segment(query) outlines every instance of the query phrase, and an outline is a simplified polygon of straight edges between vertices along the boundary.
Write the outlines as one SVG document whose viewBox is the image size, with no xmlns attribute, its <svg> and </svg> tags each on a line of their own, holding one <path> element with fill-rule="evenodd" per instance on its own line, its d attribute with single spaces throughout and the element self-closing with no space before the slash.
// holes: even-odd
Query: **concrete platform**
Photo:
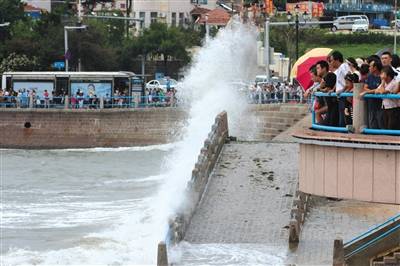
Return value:
<svg viewBox="0 0 400 266">
<path fill-rule="evenodd" d="M 287 265 L 291 264 L 304 265 L 332 265 L 333 240 L 339 236 L 347 241 L 400 211 L 400 207 L 396 205 L 369 203 L 348 200 L 338 201 L 331 201 L 324 198 L 315 198 L 301 233 L 300 242 L 297 248 L 288 248 L 288 227 L 293 198 L 297 185 L 299 144 L 280 143 L 237 142 L 226 145 L 208 185 L 207 189 L 187 231 L 185 241 L 170 251 L 174 265 Z"/>
</svg>

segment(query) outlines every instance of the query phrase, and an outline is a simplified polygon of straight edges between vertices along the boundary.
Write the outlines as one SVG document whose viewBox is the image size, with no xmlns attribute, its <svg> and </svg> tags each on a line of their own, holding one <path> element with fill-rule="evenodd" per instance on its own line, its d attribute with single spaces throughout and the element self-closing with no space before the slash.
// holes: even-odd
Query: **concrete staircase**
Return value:
<svg viewBox="0 0 400 266">
<path fill-rule="evenodd" d="M 374 261 L 372 265 L 399 266 L 400 264 L 400 213 L 379 225 L 344 245 L 344 256 L 346 265 L 366 266 L 370 266 L 370 261 Z"/>
<path fill-rule="evenodd" d="M 400 246 L 399 249 L 396 251 L 395 252 L 391 252 L 391 254 L 386 255 L 380 258 L 374 259 L 372 266 L 399 266 L 400 264 Z"/>
<path fill-rule="evenodd" d="M 240 133 L 246 133 L 250 132 L 253 134 L 240 134 L 239 139 L 248 140 L 271 140 L 276 136 L 285 131 L 303 118 L 308 112 L 308 106 L 304 104 L 253 104 L 255 105 L 250 105 L 245 116 L 240 122 Z"/>
</svg>

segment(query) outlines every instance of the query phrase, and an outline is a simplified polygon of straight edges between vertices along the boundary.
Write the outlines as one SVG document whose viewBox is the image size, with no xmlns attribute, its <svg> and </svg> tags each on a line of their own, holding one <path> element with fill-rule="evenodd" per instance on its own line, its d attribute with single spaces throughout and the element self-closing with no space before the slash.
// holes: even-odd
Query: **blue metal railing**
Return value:
<svg viewBox="0 0 400 266">
<path fill-rule="evenodd" d="M 390 218 L 384 222 L 375 226 L 364 233 L 356 237 L 345 243 L 344 244 L 345 247 L 366 236 L 376 231 L 380 228 L 399 219 L 400 219 L 400 213 Z"/>
<path fill-rule="evenodd" d="M 329 3 L 325 4 L 325 6 L 326 11 L 344 12 L 348 12 L 369 13 L 391 12 L 393 11 L 393 7 L 392 5 L 382 4 L 346 4 L 334 3 L 330 4 Z"/>
<path fill-rule="evenodd" d="M 316 123 L 315 116 L 315 110 L 313 110 L 312 113 L 312 128 L 314 129 L 326 131 L 343 133 L 347 133 L 349 132 L 347 128 L 345 127 L 339 127 L 329 126 L 318 124 Z M 345 92 L 338 95 L 339 94 L 333 93 L 331 93 L 315 92 L 312 98 L 312 102 L 314 101 L 314 97 L 353 97 L 353 93 L 347 93 Z"/>
<path fill-rule="evenodd" d="M 400 136 L 400 130 L 379 129 L 377 129 L 363 128 L 362 133 L 367 134 L 382 135 L 380 134 L 389 135 L 395 135 Z M 400 100 L 400 94 L 367 94 L 363 96 L 365 97 L 363 98 L 370 99 L 396 99 Z"/>
<path fill-rule="evenodd" d="M 144 96 L 140 97 L 124 96 L 102 97 L 103 104 L 103 108 L 134 108 L 157 107 L 163 107 L 176 106 L 178 101 L 174 96 L 167 95 L 163 96 Z M 47 108 L 58 109 L 62 109 L 66 108 L 65 97 L 53 97 L 45 98 L 38 96 L 32 98 L 27 96 L 0 96 L 0 108 L 30 108 L 43 109 Z M 69 98 L 68 109 L 99 109 L 101 106 L 101 97 L 84 97 L 74 96 Z"/>
<path fill-rule="evenodd" d="M 348 254 L 345 255 L 345 259 L 349 258 L 366 249 L 375 243 L 400 229 L 400 224 L 398 224 L 398 225 L 370 240 Z M 345 248 L 364 237 L 369 235 L 375 232 L 379 229 L 391 223 L 395 222 L 400 219 L 400 214 L 397 215 L 393 217 L 392 217 L 383 223 L 371 229 L 359 236 L 344 244 Z"/>
<path fill-rule="evenodd" d="M 324 131 L 344 133 L 349 133 L 348 127 L 341 127 L 329 126 L 323 125 L 316 123 L 316 119 L 315 110 L 312 110 L 312 129 L 320 130 Z M 400 130 L 380 129 L 374 129 L 364 128 L 362 131 L 363 134 L 387 135 L 393 135 L 400 136 Z M 400 94 L 367 94 L 363 96 L 366 99 L 396 99 L 400 100 Z M 353 93 L 349 93 L 345 92 L 338 95 L 335 93 L 331 93 L 315 92 L 311 100 L 314 101 L 314 97 L 353 97 Z"/>
</svg>

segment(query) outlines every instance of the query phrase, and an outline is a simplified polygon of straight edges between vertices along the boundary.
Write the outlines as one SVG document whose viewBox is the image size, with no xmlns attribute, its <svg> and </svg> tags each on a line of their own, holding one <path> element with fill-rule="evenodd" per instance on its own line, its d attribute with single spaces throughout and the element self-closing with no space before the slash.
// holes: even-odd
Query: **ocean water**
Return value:
<svg viewBox="0 0 400 266">
<path fill-rule="evenodd" d="M 193 60 L 191 67 L 187 70 L 178 96 L 184 100 L 188 115 L 188 119 L 179 142 L 162 146 L 153 146 L 141 148 L 97 149 L 46 151 L 2 150 L 0 158 L 1 192 L 1 264 L 7 265 L 156 265 L 157 243 L 165 238 L 168 227 L 168 222 L 173 216 L 186 202 L 184 191 L 200 151 L 218 113 L 227 110 L 231 136 L 235 135 L 238 127 L 237 123 L 242 117 L 246 107 L 246 99 L 230 85 L 232 81 L 251 80 L 255 77 L 257 67 L 256 52 L 257 29 L 251 25 L 245 25 L 235 18 L 227 27 L 219 32 L 215 38 L 208 38 Z M 204 247 L 204 255 L 208 256 L 208 247 Z M 200 265 L 208 265 L 203 261 Z"/>
<path fill-rule="evenodd" d="M 150 262 L 153 258 L 148 257 L 147 251 L 150 247 L 136 247 L 137 242 L 146 237 L 147 231 L 142 227 L 153 214 L 154 208 L 152 201 L 165 177 L 162 171 L 165 159 L 173 151 L 174 145 L 166 145 L 131 148 L 34 151 L 24 150 L 0 150 L 1 198 L 1 265 L 39 264 L 140 264 Z"/>
</svg>

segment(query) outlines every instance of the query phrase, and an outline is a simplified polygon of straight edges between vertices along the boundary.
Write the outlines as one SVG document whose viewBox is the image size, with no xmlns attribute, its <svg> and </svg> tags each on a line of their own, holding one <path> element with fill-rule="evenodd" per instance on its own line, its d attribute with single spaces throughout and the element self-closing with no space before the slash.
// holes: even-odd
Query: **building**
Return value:
<svg viewBox="0 0 400 266">
<path fill-rule="evenodd" d="M 47 10 L 45 11 L 51 12 L 52 7 L 52 3 L 53 5 L 55 1 L 53 0 L 21 0 L 24 2 L 29 6 L 30 6 L 33 8 L 37 8 L 43 10 Z"/>
<path fill-rule="evenodd" d="M 339 16 L 355 14 L 363 14 L 368 16 L 371 22 L 375 18 L 382 19 L 389 19 L 393 16 L 393 12 L 394 8 L 393 5 L 393 1 L 389 1 L 385 4 L 379 3 L 373 0 L 331 0 L 325 4 L 325 13 L 328 15 L 335 16 L 335 17 Z"/>
<path fill-rule="evenodd" d="M 132 0 L 132 4 L 130 12 L 130 17 L 143 20 L 143 26 L 148 27 L 153 22 L 160 21 L 172 26 L 182 26 L 187 25 L 193 22 L 191 11 L 197 8 L 215 9 L 217 5 L 217 0 L 155 0 L 151 1 L 143 0 Z M 111 3 L 98 4 L 93 11 L 98 13 L 98 12 L 114 10 L 119 10 L 126 13 L 128 3 L 129 6 L 130 1 L 122 0 L 116 0 Z"/>
</svg>

